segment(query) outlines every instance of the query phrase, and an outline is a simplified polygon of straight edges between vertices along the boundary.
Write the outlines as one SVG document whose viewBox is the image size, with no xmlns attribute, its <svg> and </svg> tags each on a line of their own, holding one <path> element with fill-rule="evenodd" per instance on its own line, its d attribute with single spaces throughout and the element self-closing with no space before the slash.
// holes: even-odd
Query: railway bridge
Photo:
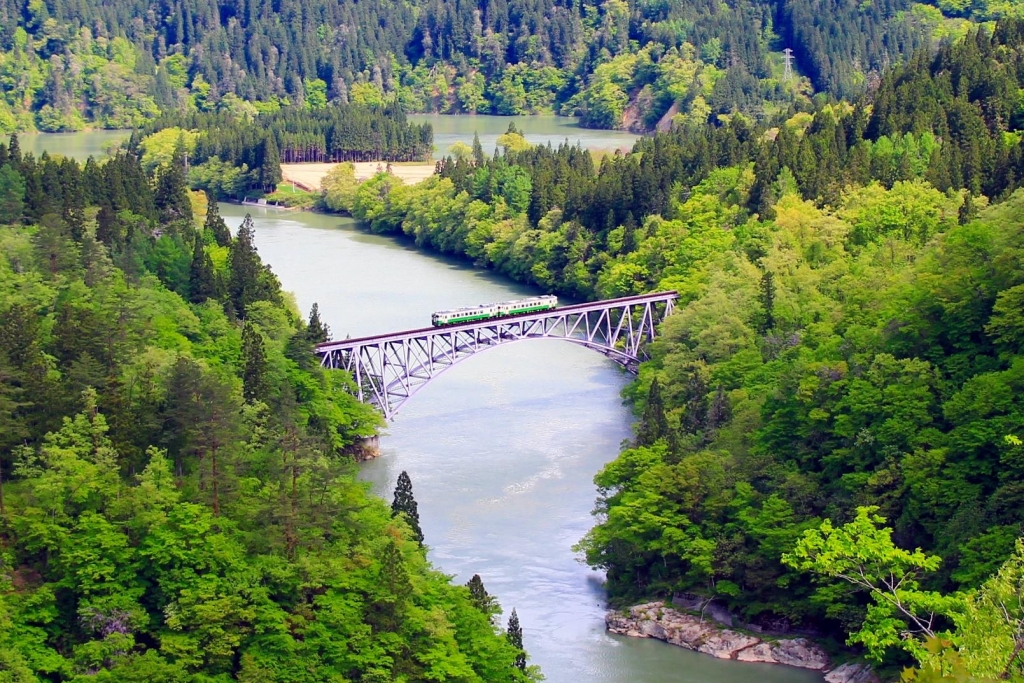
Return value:
<svg viewBox="0 0 1024 683">
<path fill-rule="evenodd" d="M 566 306 L 541 312 L 440 327 L 433 327 L 318 344 L 315 350 L 322 367 L 349 371 L 355 380 L 359 400 L 376 406 L 388 420 L 417 392 L 446 370 L 475 354 L 500 345 L 531 339 L 561 339 L 599 352 L 634 374 L 646 356 L 645 345 L 655 337 L 657 326 L 672 312 L 678 293 L 669 291 Z"/>
</svg>

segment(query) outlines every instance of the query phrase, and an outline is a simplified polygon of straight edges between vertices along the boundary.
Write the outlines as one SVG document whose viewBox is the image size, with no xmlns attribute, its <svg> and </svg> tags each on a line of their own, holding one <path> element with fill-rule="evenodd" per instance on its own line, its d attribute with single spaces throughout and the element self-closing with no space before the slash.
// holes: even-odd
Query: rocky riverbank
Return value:
<svg viewBox="0 0 1024 683">
<path fill-rule="evenodd" d="M 848 663 L 832 670 L 830 659 L 822 648 L 806 638 L 762 638 L 752 634 L 723 627 L 711 620 L 688 614 L 666 606 L 664 602 L 652 602 L 635 606 L 624 612 L 618 611 L 608 612 L 605 623 L 609 632 L 627 636 L 655 638 L 672 644 L 719 658 L 747 662 L 771 663 L 805 668 L 828 673 L 824 679 L 829 683 L 877 683 L 877 678 L 868 666 Z"/>
</svg>

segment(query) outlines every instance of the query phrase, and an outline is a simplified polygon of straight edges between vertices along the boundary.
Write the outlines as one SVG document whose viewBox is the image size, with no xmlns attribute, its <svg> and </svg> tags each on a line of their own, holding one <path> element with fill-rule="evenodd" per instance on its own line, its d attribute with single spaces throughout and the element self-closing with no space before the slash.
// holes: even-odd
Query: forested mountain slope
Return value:
<svg viewBox="0 0 1024 683">
<path fill-rule="evenodd" d="M 748 620 L 776 629 L 797 625 L 844 642 L 849 634 L 873 656 L 890 665 L 927 662 L 922 622 L 975 660 L 944 659 L 947 673 L 965 665 L 994 679 L 1005 669 L 1020 679 L 1023 665 L 1013 657 L 1023 623 L 1021 549 L 1010 559 L 1024 528 L 1020 435 L 1024 432 L 1022 315 L 1024 216 L 1021 91 L 1024 86 L 1024 23 L 1006 20 L 889 71 L 868 97 L 796 115 L 769 130 L 735 119 L 721 127 L 691 128 L 640 140 L 631 154 L 606 157 L 596 169 L 588 153 L 574 146 L 531 148 L 509 136 L 505 154 L 445 160 L 438 177 L 409 188 L 382 174 L 349 194 L 349 208 L 374 231 L 404 233 L 437 250 L 459 254 L 544 289 L 588 299 L 674 288 L 681 298 L 629 394 L 641 415 L 635 442 L 599 474 L 598 523 L 578 548 L 592 565 L 607 569 L 610 595 L 619 603 L 685 591 L 719 599 Z M 809 569 L 834 577 L 848 575 L 886 576 L 903 586 L 894 598 L 924 621 L 918 623 L 881 597 L 805 573 Z M 798 539 L 829 519 L 856 529 L 810 560 L 793 559 Z"/>
<path fill-rule="evenodd" d="M 150 174 L 134 156 L 122 154 L 98 163 L 21 155 L 16 138 L 0 146 L 0 681 L 83 681 L 179 683 L 190 681 L 530 681 L 522 651 L 494 626 L 495 604 L 476 581 L 474 594 L 429 566 L 406 492 L 397 515 L 356 480 L 350 448 L 380 426 L 380 416 L 352 396 L 346 376 L 318 368 L 312 346 L 329 337 L 314 308 L 305 323 L 255 249 L 251 219 L 232 237 L 214 205 L 186 192 L 180 155 L 156 164 Z M 194 211 L 207 213 L 201 229 L 194 222 Z"/>
<path fill-rule="evenodd" d="M 103 127 L 130 127 L 154 116 L 159 109 L 225 109 L 241 112 L 274 109 L 283 101 L 319 107 L 328 99 L 374 104 L 396 99 L 409 111 L 515 114 L 529 112 L 579 113 L 587 125 L 652 127 L 670 109 L 696 121 L 737 110 L 757 116 L 805 99 L 809 87 L 801 80 L 782 81 L 781 49 L 790 46 L 815 89 L 837 95 L 858 94 L 887 66 L 958 28 L 942 15 L 985 19 L 1021 11 L 1014 3 L 992 0 L 970 4 L 942 0 L 937 7 L 898 0 L 863 3 L 852 0 L 753 0 L 678 2 L 666 0 L 479 0 L 401 0 L 397 2 L 337 0 L 142 1 L 1 0 L 0 5 L 0 129 L 76 130 L 90 122 Z"/>
</svg>

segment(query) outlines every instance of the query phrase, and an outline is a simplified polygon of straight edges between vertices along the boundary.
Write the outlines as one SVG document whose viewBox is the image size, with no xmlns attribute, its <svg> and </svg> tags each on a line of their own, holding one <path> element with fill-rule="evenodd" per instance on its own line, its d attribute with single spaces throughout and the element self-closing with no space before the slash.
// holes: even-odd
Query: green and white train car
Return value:
<svg viewBox="0 0 1024 683">
<path fill-rule="evenodd" d="M 543 296 L 498 303 L 440 311 L 432 313 L 432 326 L 437 327 L 454 324 L 479 321 L 544 311 L 556 308 L 558 303 L 556 296 L 547 295 Z"/>
</svg>

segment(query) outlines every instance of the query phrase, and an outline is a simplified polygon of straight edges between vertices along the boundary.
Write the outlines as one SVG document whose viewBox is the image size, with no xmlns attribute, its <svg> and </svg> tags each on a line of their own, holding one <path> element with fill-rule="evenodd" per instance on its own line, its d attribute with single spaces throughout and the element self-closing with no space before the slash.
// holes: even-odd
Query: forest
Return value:
<svg viewBox="0 0 1024 683">
<path fill-rule="evenodd" d="M 352 397 L 349 377 L 319 369 L 311 348 L 331 335 L 314 306 L 306 319 L 253 246 L 253 222 L 247 218 L 233 236 L 207 194 L 187 191 L 179 146 L 168 160 L 147 171 L 141 157 L 126 151 L 100 162 L 23 154 L 14 135 L 0 147 L 0 680 L 12 683 L 47 681 L 435 681 L 529 681 L 539 677 L 522 650 L 522 632 L 513 609 L 507 632 L 497 626 L 499 607 L 477 576 L 466 586 L 456 585 L 428 563 L 411 481 L 402 473 L 391 508 L 355 479 L 355 451 L 382 423 L 378 414 Z"/>
<path fill-rule="evenodd" d="M 358 186 L 340 171 L 323 185 L 328 207 L 349 211 L 374 232 L 407 235 L 426 248 L 456 254 L 546 291 L 582 300 L 669 289 L 680 292 L 679 304 L 626 395 L 639 417 L 634 442 L 597 475 L 596 525 L 576 546 L 584 561 L 607 572 L 609 597 L 617 606 L 682 593 L 717 599 L 746 622 L 768 629 L 799 629 L 872 658 L 890 678 L 909 680 L 1024 680 L 1024 501 L 1021 497 L 1024 424 L 1024 191 L 1017 189 L 1022 168 L 1024 22 L 1006 19 L 887 71 L 872 94 L 848 102 L 824 103 L 765 128 L 736 116 L 725 125 L 685 128 L 638 141 L 632 153 L 595 160 L 579 146 L 530 147 L 511 126 L 500 152 L 488 157 L 478 145 L 440 163 L 435 178 L 407 187 L 385 172 Z"/>
<path fill-rule="evenodd" d="M 678 122 L 704 123 L 735 112 L 765 120 L 791 106 L 807 108 L 815 91 L 829 97 L 853 97 L 874 86 L 881 73 L 919 48 L 939 46 L 981 22 L 1022 15 L 1021 5 L 1011 0 L 874 0 L 736 0 L 727 4 L 704 0 L 682 3 L 659 0 L 482 0 L 403 0 L 399 2 L 337 0 L 237 1 L 181 0 L 156 4 L 142 1 L 1 0 L 0 7 L 0 130 L 74 131 L 88 126 L 131 129 L 168 112 L 266 113 L 290 106 L 321 108 L 328 101 L 369 105 L 396 104 L 411 112 L 578 115 L 588 127 L 648 130 Z M 786 76 L 782 51 L 789 47 L 795 56 L 795 73 Z"/>
</svg>

